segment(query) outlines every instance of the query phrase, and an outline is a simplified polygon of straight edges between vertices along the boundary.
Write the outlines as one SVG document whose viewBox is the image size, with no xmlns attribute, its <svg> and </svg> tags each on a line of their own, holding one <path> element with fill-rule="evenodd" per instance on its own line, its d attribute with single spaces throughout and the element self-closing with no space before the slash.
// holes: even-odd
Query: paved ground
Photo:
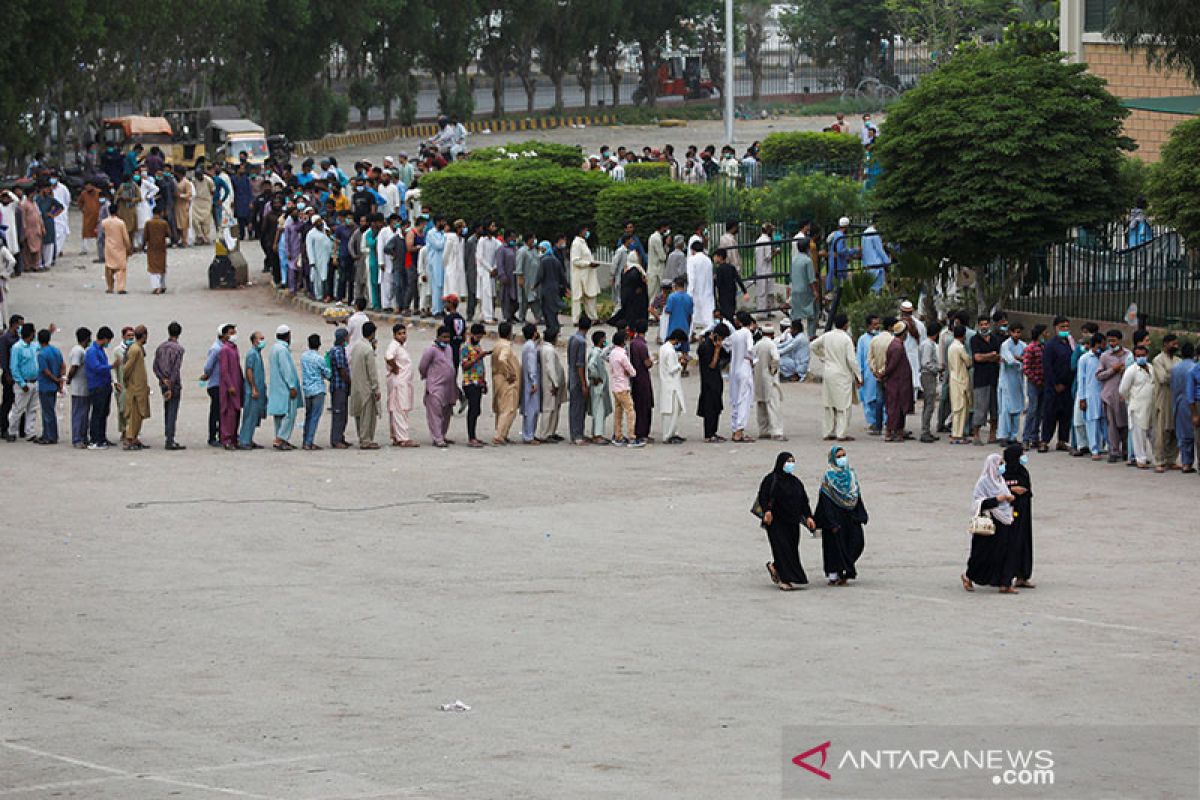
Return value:
<svg viewBox="0 0 1200 800">
<path fill-rule="evenodd" d="M 0 446 L 0 553 L 0 798 L 148 798 L 736 798 L 778 796 L 781 731 L 784 725 L 850 723 L 1194 723 L 1199 704 L 1195 518 L 1180 514 L 1198 483 L 1050 455 L 1033 457 L 1038 589 L 1009 597 L 960 590 L 970 493 L 984 453 L 980 448 L 885 444 L 864 438 L 849 447 L 872 516 L 859 584 L 837 589 L 819 585 L 820 542 L 805 538 L 802 555 L 816 584 L 794 595 L 775 591 L 761 566 L 770 554 L 747 509 L 779 446 L 699 444 L 699 419 L 688 418 L 686 446 L 627 450 L 558 446 L 537 448 L 227 453 L 203 447 L 206 399 L 195 385 L 204 351 L 221 321 L 270 330 L 284 320 L 303 336 L 329 327 L 273 300 L 265 286 L 213 294 L 202 287 L 208 252 L 171 254 L 170 295 L 151 297 L 140 257 L 134 260 L 128 297 L 102 295 L 98 267 L 70 258 L 50 275 L 16 280 L 12 305 L 40 325 L 148 323 L 155 345 L 171 318 L 184 323 L 188 382 L 180 421 L 187 452 L 85 452 L 20 444 Z M 787 385 L 786 424 L 804 481 L 814 492 L 823 463 L 818 386 Z M 147 441 L 161 445 L 158 397 Z M 458 698 L 473 708 L 464 714 L 437 710 Z M 691 405 L 698 391 L 694 377 L 684 386 Z"/>
</svg>

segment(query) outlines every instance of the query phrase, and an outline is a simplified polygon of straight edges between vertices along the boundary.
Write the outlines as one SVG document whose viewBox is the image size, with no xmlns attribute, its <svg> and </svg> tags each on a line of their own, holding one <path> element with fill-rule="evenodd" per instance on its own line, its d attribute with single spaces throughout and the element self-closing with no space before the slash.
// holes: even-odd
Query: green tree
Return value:
<svg viewBox="0 0 1200 800">
<path fill-rule="evenodd" d="M 927 44 L 943 58 L 951 53 L 956 45 L 971 38 L 983 29 L 988 28 L 994 30 L 1010 17 L 1010 0 L 886 0 L 886 7 L 892 16 L 895 28 L 907 38 Z"/>
<path fill-rule="evenodd" d="M 1001 256 L 1022 256 L 1049 242 L 1064 240 L 1069 227 L 1109 222 L 1123 208 L 1119 180 L 1122 152 L 1134 146 L 1120 131 L 1127 112 L 1105 88 L 1103 80 L 1086 72 L 1085 65 L 1062 64 L 1055 55 L 1025 57 L 1005 48 L 968 48 L 924 79 L 892 106 L 875 150 L 883 172 L 873 196 L 881 227 L 891 239 L 934 258 L 948 257 L 962 266 L 982 267 Z"/>
<path fill-rule="evenodd" d="M 861 183 L 852 179 L 818 173 L 804 175 L 792 175 L 754 192 L 751 201 L 755 219 L 763 222 L 772 221 L 779 229 L 792 228 L 806 221 L 814 223 L 818 237 L 832 230 L 841 216 L 860 217 L 865 213 L 865 201 Z"/>
<path fill-rule="evenodd" d="M 461 74 L 469 63 L 477 46 L 479 30 L 478 19 L 483 9 L 476 0 L 447 0 L 435 4 L 430 0 L 425 0 L 432 22 L 428 31 L 421 41 L 421 61 L 431 72 L 437 85 L 439 109 L 444 113 L 463 113 L 465 99 L 469 99 L 469 91 Z"/>
<path fill-rule="evenodd" d="M 1148 62 L 1155 66 L 1180 69 L 1195 82 L 1200 82 L 1200 16 L 1194 3 L 1178 0 L 1119 0 L 1108 28 L 1108 33 L 1121 41 L 1127 49 L 1144 48 Z"/>
<path fill-rule="evenodd" d="M 880 41 L 889 37 L 892 25 L 883 0 L 794 0 L 794 11 L 781 16 L 781 22 L 787 31 L 787 39 L 804 41 L 803 51 L 817 62 L 818 67 L 835 67 L 839 73 L 837 83 L 847 87 L 855 87 L 862 78 L 868 65 L 875 74 L 882 72 Z M 833 86 L 822 85 L 809 88 L 815 91 L 827 90 Z"/>
<path fill-rule="evenodd" d="M 1192 119 L 1179 124 L 1172 129 L 1169 139 L 1162 149 L 1159 163 L 1151 170 L 1149 182 L 1149 198 L 1151 209 L 1157 221 L 1171 225 L 1187 240 L 1194 243 L 1200 240 L 1200 119 Z"/>
</svg>

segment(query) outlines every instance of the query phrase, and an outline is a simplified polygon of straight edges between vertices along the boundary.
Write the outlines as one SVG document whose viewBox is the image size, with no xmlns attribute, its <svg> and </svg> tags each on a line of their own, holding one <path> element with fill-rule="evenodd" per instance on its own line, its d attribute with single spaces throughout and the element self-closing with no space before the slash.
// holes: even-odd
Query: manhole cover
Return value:
<svg viewBox="0 0 1200 800">
<path fill-rule="evenodd" d="M 460 492 L 443 492 L 426 495 L 428 498 L 438 503 L 455 504 L 467 504 L 479 502 L 489 499 L 488 495 L 480 493 Z"/>
</svg>

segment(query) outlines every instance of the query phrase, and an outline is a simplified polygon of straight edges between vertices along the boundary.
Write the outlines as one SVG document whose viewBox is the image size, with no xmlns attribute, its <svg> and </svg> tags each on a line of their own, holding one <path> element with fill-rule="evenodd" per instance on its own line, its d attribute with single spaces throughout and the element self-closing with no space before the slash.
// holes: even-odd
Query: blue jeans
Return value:
<svg viewBox="0 0 1200 800">
<path fill-rule="evenodd" d="M 1031 382 L 1026 382 L 1026 416 L 1023 441 L 1027 445 L 1034 444 L 1040 441 L 1040 432 L 1042 421 L 1042 416 L 1040 412 L 1040 404 L 1042 389 Z"/>
<path fill-rule="evenodd" d="M 88 440 L 88 421 L 90 405 L 90 397 L 86 395 L 71 395 L 71 423 L 72 445 L 86 444 Z"/>
<path fill-rule="evenodd" d="M 51 443 L 57 443 L 58 437 L 57 418 L 55 404 L 58 391 L 39 391 L 39 399 L 42 418 L 42 438 Z"/>
<path fill-rule="evenodd" d="M 309 446 L 313 445 L 324 406 L 325 393 L 305 397 L 305 417 L 303 433 L 303 444 Z"/>
</svg>

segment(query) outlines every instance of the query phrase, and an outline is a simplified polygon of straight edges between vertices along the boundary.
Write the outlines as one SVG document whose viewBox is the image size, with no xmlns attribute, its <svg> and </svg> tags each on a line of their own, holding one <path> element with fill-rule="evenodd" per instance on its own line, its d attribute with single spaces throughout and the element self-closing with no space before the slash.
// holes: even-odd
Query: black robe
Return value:
<svg viewBox="0 0 1200 800">
<path fill-rule="evenodd" d="M 746 287 L 740 276 L 737 267 L 727 261 L 716 267 L 714 277 L 717 305 L 722 314 L 722 318 L 728 322 L 734 319 L 737 308 L 737 296 L 739 288 L 742 294 L 746 294 Z"/>
<path fill-rule="evenodd" d="M 710 367 L 715 347 L 710 337 L 706 335 L 700 342 L 697 349 L 697 357 L 699 361 L 700 389 L 697 412 L 698 416 L 720 415 L 723 410 L 723 381 L 721 371 L 728 360 L 728 356 L 723 349 L 716 368 Z"/>
<path fill-rule="evenodd" d="M 808 583 L 800 558 L 800 526 L 812 513 L 808 497 L 802 482 L 793 475 L 780 472 L 773 472 L 765 477 L 759 486 L 758 501 L 762 508 L 772 513 L 772 522 L 768 525 L 764 523 L 772 551 L 774 566 L 780 581 L 792 584 L 803 585 Z"/>
<path fill-rule="evenodd" d="M 1032 522 L 1032 500 L 1031 481 L 1028 471 L 1022 466 L 1015 467 L 1010 465 L 1004 476 L 1005 480 L 1009 487 L 1020 486 L 1027 490 L 1025 494 L 1017 495 L 1013 492 L 1015 499 L 1012 504 L 1014 509 L 1014 521 L 1012 526 L 1015 567 L 1015 577 L 1019 580 L 1027 581 L 1031 578 L 1033 566 Z"/>
<path fill-rule="evenodd" d="M 824 572 L 826 576 L 835 575 L 839 578 L 850 580 L 857 577 L 855 564 L 865 547 L 863 526 L 868 523 L 868 516 L 860 496 L 854 509 L 850 510 L 840 506 L 821 493 L 814 516 L 817 526 L 822 529 L 822 544 Z"/>
<path fill-rule="evenodd" d="M 996 532 L 992 535 L 972 535 L 971 549 L 966 572 L 967 578 L 977 585 L 1000 587 L 1010 587 L 1015 577 L 1017 550 L 1015 546 L 1016 536 L 1014 525 L 1005 525 L 993 517 Z M 996 498 L 988 498 L 982 502 L 981 510 L 985 512 L 998 506 Z"/>
</svg>

